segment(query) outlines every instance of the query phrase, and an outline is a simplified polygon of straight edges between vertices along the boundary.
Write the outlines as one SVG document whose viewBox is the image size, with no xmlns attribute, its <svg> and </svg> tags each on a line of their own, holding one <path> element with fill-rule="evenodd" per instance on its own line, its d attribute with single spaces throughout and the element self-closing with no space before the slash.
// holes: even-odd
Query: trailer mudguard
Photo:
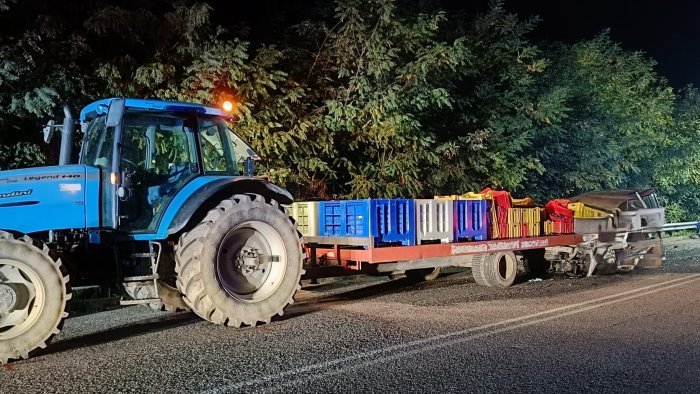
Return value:
<svg viewBox="0 0 700 394">
<path fill-rule="evenodd" d="M 54 230 L 95 228 L 99 226 L 99 188 L 100 178 L 99 169 L 82 165 L 67 165 L 21 169 L 0 172 L 0 229 L 24 233 L 31 233 Z"/>
<path fill-rule="evenodd" d="M 238 193 L 252 193 L 259 194 L 277 201 L 281 204 L 290 204 L 294 201 L 290 193 L 284 189 L 262 179 L 254 177 L 238 176 L 234 177 L 228 176 L 204 176 L 195 179 L 186 185 L 173 199 L 166 210 L 155 235 L 143 234 L 134 236 L 138 239 L 163 239 L 184 229 L 194 215 L 212 208 L 222 199 Z"/>
</svg>

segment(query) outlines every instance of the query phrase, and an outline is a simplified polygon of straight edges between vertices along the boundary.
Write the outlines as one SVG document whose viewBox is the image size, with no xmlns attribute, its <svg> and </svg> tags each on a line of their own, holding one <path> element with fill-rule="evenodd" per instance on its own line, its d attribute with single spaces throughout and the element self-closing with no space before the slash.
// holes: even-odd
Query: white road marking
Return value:
<svg viewBox="0 0 700 394">
<path fill-rule="evenodd" d="M 274 381 L 280 381 L 276 388 L 292 385 L 303 381 L 314 380 L 347 372 L 356 369 L 449 346 L 506 332 L 583 312 L 597 308 L 637 298 L 694 282 L 700 279 L 700 274 L 695 274 L 684 277 L 646 286 L 582 302 L 559 307 L 536 313 L 470 328 L 368 351 L 345 357 L 322 362 L 237 383 L 217 387 L 201 392 L 205 394 L 226 393 Z M 445 339 L 450 339 L 433 345 L 429 343 Z M 328 369 L 342 364 L 342 367 L 329 371 Z M 372 357 L 386 353 L 392 353 L 380 357 Z"/>
</svg>

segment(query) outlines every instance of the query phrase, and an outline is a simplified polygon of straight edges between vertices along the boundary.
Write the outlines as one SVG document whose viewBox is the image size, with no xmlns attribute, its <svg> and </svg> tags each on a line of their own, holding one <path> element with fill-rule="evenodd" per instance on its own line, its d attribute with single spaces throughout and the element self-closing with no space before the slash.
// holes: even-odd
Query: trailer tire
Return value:
<svg viewBox="0 0 700 394">
<path fill-rule="evenodd" d="M 0 283 L 0 338 L 0 364 L 4 364 L 11 360 L 26 358 L 35 350 L 45 348 L 52 338 L 59 333 L 67 316 L 71 292 L 68 276 L 60 260 L 51 257 L 47 246 L 26 236 L 16 238 L 11 234 L 0 230 L 0 277 L 4 278 Z"/>
<path fill-rule="evenodd" d="M 517 261 L 514 252 L 499 252 L 490 254 L 475 256 L 472 262 L 472 270 L 475 281 L 480 284 L 486 286 L 504 288 L 512 286 L 517 276 Z M 484 256 L 479 259 L 478 256 Z"/>
<path fill-rule="evenodd" d="M 419 282 L 426 281 L 431 281 L 437 279 L 441 271 L 441 267 L 434 267 L 436 268 L 415 269 L 407 270 L 404 275 L 410 280 Z"/>
<path fill-rule="evenodd" d="M 484 274 L 485 270 L 485 265 L 489 255 L 487 254 L 481 254 L 475 255 L 472 259 L 472 263 L 471 268 L 472 276 L 476 283 L 483 286 L 489 286 L 486 278 Z"/>
<path fill-rule="evenodd" d="M 254 326 L 259 322 L 269 323 L 274 315 L 282 315 L 285 307 L 293 302 L 293 296 L 300 287 L 300 278 L 303 273 L 302 260 L 301 235 L 283 208 L 274 199 L 267 202 L 262 196 L 254 194 L 241 194 L 224 200 L 207 214 L 205 218 L 190 231 L 181 236 L 175 250 L 177 285 L 179 291 L 183 293 L 185 303 L 198 315 L 204 319 L 216 324 L 239 327 L 243 324 Z"/>
</svg>

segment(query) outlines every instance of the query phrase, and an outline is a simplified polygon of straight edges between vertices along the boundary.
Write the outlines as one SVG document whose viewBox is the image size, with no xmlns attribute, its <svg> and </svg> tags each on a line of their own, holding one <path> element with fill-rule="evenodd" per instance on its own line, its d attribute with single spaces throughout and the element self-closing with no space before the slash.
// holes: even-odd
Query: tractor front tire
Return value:
<svg viewBox="0 0 700 394">
<path fill-rule="evenodd" d="M 36 349 L 45 348 L 53 336 L 58 334 L 66 317 L 71 293 L 68 276 L 64 271 L 60 260 L 54 260 L 49 254 L 49 248 L 25 235 L 16 239 L 12 234 L 0 231 L 0 364 L 4 364 L 11 360 L 26 358 Z"/>
<path fill-rule="evenodd" d="M 185 303 L 199 316 L 216 324 L 239 327 L 243 324 L 254 326 L 260 322 L 269 323 L 274 315 L 282 315 L 285 307 L 293 301 L 293 296 L 300 287 L 300 277 L 304 273 L 300 235 L 294 223 L 275 200 L 267 202 L 261 195 L 245 194 L 226 199 L 208 213 L 205 218 L 190 231 L 182 235 L 175 249 L 177 287 L 184 296 Z"/>
</svg>

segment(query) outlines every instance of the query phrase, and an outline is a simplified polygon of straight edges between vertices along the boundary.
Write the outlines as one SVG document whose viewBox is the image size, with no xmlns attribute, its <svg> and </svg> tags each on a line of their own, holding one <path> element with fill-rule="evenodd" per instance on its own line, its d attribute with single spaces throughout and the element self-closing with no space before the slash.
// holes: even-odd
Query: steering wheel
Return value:
<svg viewBox="0 0 700 394">
<path fill-rule="evenodd" d="M 130 160 L 123 157 L 122 157 L 121 161 L 125 171 L 130 172 L 134 171 L 139 168 L 139 166 Z M 126 165 L 123 164 L 128 164 Z"/>
</svg>

